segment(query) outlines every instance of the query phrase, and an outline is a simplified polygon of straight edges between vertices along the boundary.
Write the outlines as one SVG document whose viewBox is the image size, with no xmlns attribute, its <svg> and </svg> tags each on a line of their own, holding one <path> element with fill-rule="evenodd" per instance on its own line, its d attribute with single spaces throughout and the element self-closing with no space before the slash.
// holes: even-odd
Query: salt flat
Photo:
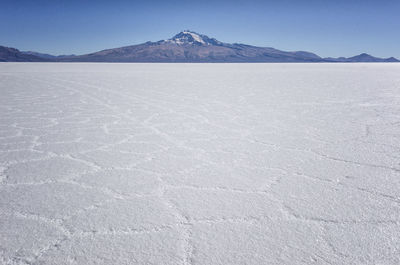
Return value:
<svg viewBox="0 0 400 265">
<path fill-rule="evenodd" d="M 103 64 L 1 63 L 0 68 L 0 264 L 249 264 L 400 264 L 400 64 Z"/>
</svg>

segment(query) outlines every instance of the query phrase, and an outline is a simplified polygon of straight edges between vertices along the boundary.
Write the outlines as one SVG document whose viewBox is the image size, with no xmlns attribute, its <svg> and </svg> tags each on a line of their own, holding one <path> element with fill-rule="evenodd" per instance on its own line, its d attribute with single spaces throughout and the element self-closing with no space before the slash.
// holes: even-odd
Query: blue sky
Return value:
<svg viewBox="0 0 400 265">
<path fill-rule="evenodd" d="M 121 0 L 107 1 L 71 0 L 67 1 L 55 0 L 1 0 L 0 17 L 0 44 L 24 50 L 31 50 L 54 54 L 83 54 L 107 48 L 111 48 L 170 38 L 181 30 L 188 29 L 201 33 L 225 42 L 236 42 L 287 50 L 308 50 L 324 57 L 351 56 L 365 52 L 381 57 L 400 56 L 400 0 L 331 0 L 282 0 L 270 1 L 246 0 L 186 1 L 180 0 L 150 1 L 127 1 Z"/>
</svg>

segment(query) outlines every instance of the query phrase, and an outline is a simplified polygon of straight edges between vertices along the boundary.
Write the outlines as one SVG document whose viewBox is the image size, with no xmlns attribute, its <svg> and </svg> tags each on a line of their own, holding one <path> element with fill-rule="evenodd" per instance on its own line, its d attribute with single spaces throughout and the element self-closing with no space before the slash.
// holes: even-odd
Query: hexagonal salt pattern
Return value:
<svg viewBox="0 0 400 265">
<path fill-rule="evenodd" d="M 100 64 L 2 63 L 0 71 L 0 265 L 105 264 L 180 264 L 184 265 L 235 264 L 390 264 L 400 264 L 400 66 L 395 64 Z"/>
</svg>

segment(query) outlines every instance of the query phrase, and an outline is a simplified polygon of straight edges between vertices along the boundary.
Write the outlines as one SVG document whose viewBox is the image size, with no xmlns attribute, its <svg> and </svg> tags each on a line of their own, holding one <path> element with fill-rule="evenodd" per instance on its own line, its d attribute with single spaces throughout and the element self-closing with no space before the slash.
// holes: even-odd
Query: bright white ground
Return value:
<svg viewBox="0 0 400 265">
<path fill-rule="evenodd" d="M 400 64 L 66 64 L 2 63 L 0 67 L 0 264 L 105 264 L 203 264 L 255 264 L 400 264 Z"/>
</svg>

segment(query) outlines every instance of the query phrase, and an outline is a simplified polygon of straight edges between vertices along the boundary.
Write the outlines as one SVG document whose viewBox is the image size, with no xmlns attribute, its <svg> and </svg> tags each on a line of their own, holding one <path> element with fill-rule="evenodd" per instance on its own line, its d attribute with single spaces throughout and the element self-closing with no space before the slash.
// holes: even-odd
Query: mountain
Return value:
<svg viewBox="0 0 400 265">
<path fill-rule="evenodd" d="M 326 58 L 324 59 L 328 62 L 398 62 L 400 61 L 393 57 L 387 58 L 380 58 L 372 56 L 366 53 L 362 53 L 362 54 L 355 56 L 347 58 L 343 57 L 335 58 Z"/>
<path fill-rule="evenodd" d="M 302 51 L 294 52 L 288 52 L 279 50 L 272 48 L 259 47 L 237 43 L 231 44 L 221 42 L 213 38 L 187 30 L 179 33 L 170 39 L 153 42 L 148 42 L 141 44 L 112 49 L 109 49 L 89 54 L 63 59 L 60 61 L 76 61 L 99 62 L 319 62 L 324 60 L 317 55 L 312 53 Z"/>
<path fill-rule="evenodd" d="M 56 60 L 62 58 L 67 58 L 77 56 L 73 54 L 71 55 L 59 55 L 57 56 L 49 54 L 36 52 L 32 51 L 22 51 L 22 53 L 27 54 L 33 55 L 38 57 L 50 60 Z"/>
<path fill-rule="evenodd" d="M 236 43 L 233 44 L 221 42 L 215 39 L 189 30 L 185 30 L 168 39 L 155 42 L 148 42 L 140 44 L 104 50 L 92 53 L 77 56 L 73 55 L 63 55 L 57 56 L 29 51 L 27 52 L 21 52 L 15 49 L 3 47 L 7 52 L 0 51 L 0 61 L 44 61 L 67 62 L 293 62 L 399 62 L 397 59 L 392 57 L 384 59 L 375 57 L 364 53 L 353 57 L 323 58 L 313 53 L 304 51 L 298 51 L 290 52 L 268 47 L 260 47 Z"/>
<path fill-rule="evenodd" d="M 0 46 L 0 62 L 37 62 L 48 61 L 48 59 L 42 58 L 35 55 L 30 54 L 26 54 L 22 52 L 17 49 L 3 46 Z"/>
<path fill-rule="evenodd" d="M 364 53 L 361 54 L 353 57 L 348 58 L 349 61 L 354 62 L 398 62 L 400 61 L 393 57 L 387 58 L 380 58 L 374 57 L 368 54 Z"/>
<path fill-rule="evenodd" d="M 57 56 L 49 54 L 42 53 L 31 51 L 22 51 L 23 54 L 31 55 L 35 55 L 34 56 L 46 59 L 52 60 L 57 58 Z"/>
</svg>

